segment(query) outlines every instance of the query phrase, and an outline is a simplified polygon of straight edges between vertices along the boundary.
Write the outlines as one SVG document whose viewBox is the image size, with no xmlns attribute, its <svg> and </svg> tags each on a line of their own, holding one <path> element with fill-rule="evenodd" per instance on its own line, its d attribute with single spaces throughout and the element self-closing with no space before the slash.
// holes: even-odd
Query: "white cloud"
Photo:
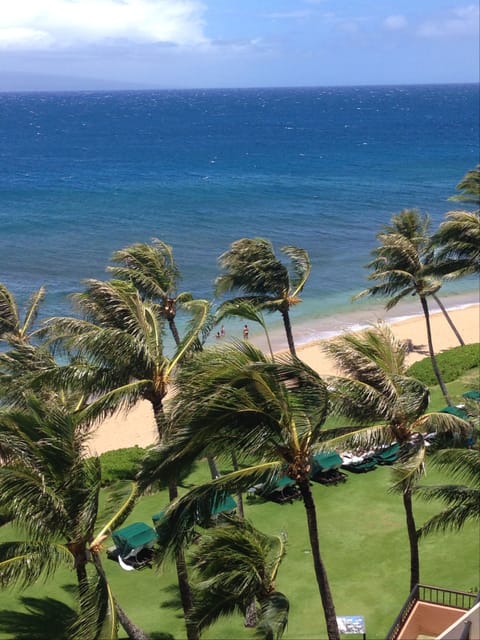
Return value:
<svg viewBox="0 0 480 640">
<path fill-rule="evenodd" d="M 31 49 L 59 48 L 112 41 L 131 41 L 136 43 L 167 42 L 179 45 L 192 46 L 208 43 L 208 39 L 204 36 L 202 16 L 205 9 L 203 4 L 197 0 L 15 0 L 3 6 L 0 15 L 0 49 Z"/>
<path fill-rule="evenodd" d="M 479 28 L 479 9 L 478 5 L 470 4 L 452 10 L 446 14 L 425 22 L 418 28 L 418 36 L 429 38 L 450 37 L 470 35 L 478 34 Z"/>
<path fill-rule="evenodd" d="M 390 15 L 383 21 L 383 25 L 385 29 L 394 31 L 395 30 L 399 30 L 404 29 L 407 25 L 407 19 L 402 15 Z"/>
</svg>

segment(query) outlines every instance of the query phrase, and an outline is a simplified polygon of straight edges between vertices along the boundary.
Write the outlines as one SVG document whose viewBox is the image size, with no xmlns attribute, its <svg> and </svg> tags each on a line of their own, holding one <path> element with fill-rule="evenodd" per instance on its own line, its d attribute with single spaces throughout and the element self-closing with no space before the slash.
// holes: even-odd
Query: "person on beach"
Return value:
<svg viewBox="0 0 480 640">
<path fill-rule="evenodd" d="M 222 325 L 220 331 L 220 337 L 225 337 L 225 330 L 224 325 Z"/>
<path fill-rule="evenodd" d="M 248 326 L 246 323 L 243 328 L 243 336 L 244 340 L 248 340 L 249 335 L 249 331 Z"/>
</svg>

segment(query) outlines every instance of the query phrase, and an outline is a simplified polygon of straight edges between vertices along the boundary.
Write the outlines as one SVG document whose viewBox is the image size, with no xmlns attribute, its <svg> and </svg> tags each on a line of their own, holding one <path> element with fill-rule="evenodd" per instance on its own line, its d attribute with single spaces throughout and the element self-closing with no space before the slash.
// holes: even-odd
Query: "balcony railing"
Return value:
<svg viewBox="0 0 480 640">
<path fill-rule="evenodd" d="M 419 601 L 449 607 L 467 610 L 473 607 L 477 598 L 477 594 L 450 590 L 427 585 L 417 585 L 413 589 L 387 635 L 385 640 L 396 640 L 415 604 Z"/>
</svg>

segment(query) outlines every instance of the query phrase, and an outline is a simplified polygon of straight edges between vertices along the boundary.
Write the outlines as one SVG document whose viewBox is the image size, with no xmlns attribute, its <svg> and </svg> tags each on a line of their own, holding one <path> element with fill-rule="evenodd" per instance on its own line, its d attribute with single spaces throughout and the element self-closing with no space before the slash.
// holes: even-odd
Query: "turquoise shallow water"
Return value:
<svg viewBox="0 0 480 640">
<path fill-rule="evenodd" d="M 366 283 L 365 265 L 379 228 L 404 207 L 416 207 L 431 214 L 433 228 L 453 205 L 447 200 L 464 174 L 478 163 L 478 85 L 453 85 L 445 86 L 172 91 L 97 93 L 0 94 L 0 277 L 22 301 L 35 288 L 45 283 L 48 293 L 43 315 L 70 314 L 68 294 L 80 288 L 82 277 L 105 277 L 104 268 L 113 250 L 156 236 L 172 245 L 183 276 L 182 288 L 193 292 L 195 296 L 210 299 L 217 270 L 216 259 L 232 241 L 244 236 L 270 237 L 277 249 L 289 243 L 308 249 L 314 269 L 303 295 L 304 301 L 292 314 L 299 341 L 339 328 L 348 319 L 363 322 L 349 301 Z M 472 294 L 477 284 L 472 281 L 450 286 L 450 293 Z"/>
</svg>

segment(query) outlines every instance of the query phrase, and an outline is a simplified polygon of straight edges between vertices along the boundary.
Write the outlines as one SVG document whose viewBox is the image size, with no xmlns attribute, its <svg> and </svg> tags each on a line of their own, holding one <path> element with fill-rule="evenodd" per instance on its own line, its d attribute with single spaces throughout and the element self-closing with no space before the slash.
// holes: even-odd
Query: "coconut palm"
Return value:
<svg viewBox="0 0 480 640">
<path fill-rule="evenodd" d="M 291 261 L 287 267 L 276 257 L 272 245 L 268 240 L 260 238 L 243 238 L 232 243 L 229 250 L 222 254 L 218 260 L 223 273 L 216 279 L 216 294 L 219 295 L 238 290 L 245 294 L 232 300 L 228 304 L 247 302 L 262 310 L 270 312 L 277 311 L 281 313 L 291 354 L 295 356 L 295 348 L 289 312 L 290 308 L 300 302 L 299 296 L 310 274 L 311 264 L 307 250 L 291 246 L 285 246 L 281 250 Z"/>
<path fill-rule="evenodd" d="M 373 260 L 366 266 L 373 270 L 368 279 L 378 282 L 359 293 L 356 297 L 375 296 L 388 297 L 385 307 L 388 311 L 408 295 L 418 295 L 425 319 L 429 352 L 434 372 L 446 401 L 451 406 L 451 401 L 435 357 L 427 296 L 434 296 L 441 286 L 441 281 L 431 275 L 430 265 L 434 257 L 428 235 L 429 217 L 420 215 L 416 209 L 406 209 L 392 217 L 390 225 L 385 226 L 377 236 L 381 244 L 372 251 Z"/>
<path fill-rule="evenodd" d="M 177 346 L 181 343 L 180 336 L 175 321 L 178 305 L 189 302 L 193 299 L 190 293 L 177 291 L 180 278 L 180 273 L 174 259 L 172 247 L 158 239 L 154 238 L 151 244 L 137 243 L 112 253 L 112 261 L 117 264 L 106 268 L 118 279 L 130 281 L 145 298 L 160 304 L 161 313 L 168 323 L 171 332 Z"/>
<path fill-rule="evenodd" d="M 26 410 L 4 412 L 0 413 L 0 456 L 4 462 L 0 466 L 0 508 L 9 514 L 19 530 L 24 532 L 25 540 L 7 542 L 0 544 L 0 583 L 4 588 L 13 584 L 30 585 L 42 577 L 49 577 L 62 565 L 74 568 L 77 577 L 80 608 L 80 621 L 70 637 L 97 638 L 99 633 L 105 638 L 116 638 L 116 617 L 119 610 L 103 573 L 99 569 L 98 547 L 92 545 L 98 516 L 101 479 L 100 461 L 98 457 L 87 457 L 87 444 L 90 427 L 81 411 L 68 412 L 61 406 L 46 405 L 31 396 Z M 108 528 L 121 523 L 134 503 L 135 492 L 128 487 L 128 496 L 122 495 L 123 506 L 110 518 Z M 121 617 L 127 628 L 134 629 L 126 617 L 121 610 Z M 131 636 L 140 639 L 146 637 L 139 633 Z"/>
<path fill-rule="evenodd" d="M 395 442 L 400 445 L 400 455 L 398 461 L 393 467 L 393 488 L 402 494 L 409 540 L 411 565 L 410 590 L 419 582 L 419 564 L 418 543 L 412 503 L 412 495 L 418 481 L 424 472 L 426 449 L 425 435 L 432 432 L 457 432 L 468 429 L 468 423 L 446 413 L 425 413 L 429 400 L 428 386 L 408 376 L 405 362 L 406 350 L 404 343 L 395 338 L 387 324 L 379 324 L 359 334 L 346 334 L 326 343 L 323 348 L 334 360 L 337 366 L 347 377 L 330 376 L 326 378 L 330 394 L 332 413 L 346 417 L 359 427 L 335 431 L 330 438 L 328 431 L 323 433 L 333 447 L 368 447 Z"/>
<path fill-rule="evenodd" d="M 51 335 L 57 345 L 64 345 L 82 362 L 61 368 L 61 378 L 56 374 L 57 382 L 76 387 L 95 399 L 94 409 L 97 419 L 101 411 L 105 415 L 121 408 L 131 408 L 142 398 L 151 404 L 160 442 L 164 439 L 164 402 L 175 368 L 186 356 L 208 314 L 208 304 L 204 301 L 192 301 L 186 306 L 192 315 L 189 331 L 171 357 L 165 354 L 163 347 L 163 326 L 166 318 L 160 305 L 142 299 L 141 294 L 131 282 L 116 280 L 109 281 L 87 280 L 85 292 L 74 295 L 74 300 L 86 318 L 53 318 L 50 323 Z M 184 555 L 179 551 L 177 559 L 177 572 L 182 602 L 186 616 L 191 606 L 191 597 Z M 177 497 L 176 483 L 172 477 L 169 485 L 170 499 Z M 197 635 L 195 629 L 187 629 L 189 640 L 193 640 Z"/>
<path fill-rule="evenodd" d="M 263 534 L 246 520 L 231 519 L 228 523 L 211 528 L 202 535 L 198 544 L 194 546 L 192 554 L 192 564 L 196 571 L 199 579 L 195 587 L 195 597 L 191 617 L 200 630 L 212 625 L 219 617 L 232 614 L 236 610 L 244 614 L 252 600 L 257 601 L 260 614 L 257 630 L 262 632 L 266 638 L 280 639 L 287 623 L 289 604 L 288 599 L 275 589 L 275 581 L 281 561 L 285 554 L 285 541 L 283 536 L 273 537 Z"/>
<path fill-rule="evenodd" d="M 446 507 L 426 522 L 419 530 L 419 537 L 449 530 L 460 530 L 467 521 L 480 522 L 480 451 L 477 447 L 470 449 L 448 449 L 437 452 L 431 459 L 431 463 L 441 471 L 449 473 L 456 479 L 463 481 L 464 485 L 448 484 L 437 486 L 421 486 L 417 489 L 417 493 L 426 500 L 440 500 Z"/>
<path fill-rule="evenodd" d="M 147 459 L 139 480 L 142 488 L 162 478 L 168 478 L 175 470 L 209 452 L 218 458 L 228 460 L 234 451 L 242 468 L 194 488 L 167 508 L 162 525 L 175 534 L 168 539 L 168 547 L 174 551 L 188 540 L 195 522 L 207 518 L 216 502 L 225 498 L 227 494 L 245 490 L 258 482 L 271 481 L 285 473 L 297 482 L 304 503 L 315 574 L 325 615 L 328 638 L 339 639 L 333 601 L 319 544 L 316 509 L 310 487 L 310 459 L 326 416 L 327 408 L 327 393 L 325 385 L 315 372 L 295 358 L 284 356 L 272 361 L 252 345 L 245 342 L 228 344 L 201 352 L 183 367 L 176 378 L 175 405 L 171 407 L 171 422 L 174 426 L 168 445 L 153 452 Z"/>
</svg>

